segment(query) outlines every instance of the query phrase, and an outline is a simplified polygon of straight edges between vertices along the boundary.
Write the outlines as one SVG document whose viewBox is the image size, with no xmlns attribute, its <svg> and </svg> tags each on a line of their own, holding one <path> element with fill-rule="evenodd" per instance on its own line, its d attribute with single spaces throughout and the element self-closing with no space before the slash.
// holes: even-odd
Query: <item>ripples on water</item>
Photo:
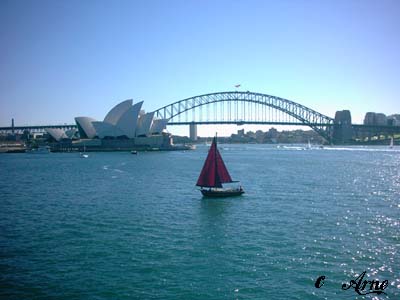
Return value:
<svg viewBox="0 0 400 300">
<path fill-rule="evenodd" d="M 199 147 L 197 151 L 179 152 L 141 153 L 136 156 L 126 153 L 91 153 L 89 159 L 80 159 L 78 154 L 22 155 L 0 155 L 0 269 L 0 297 L 7 299 L 286 299 L 364 299 L 352 290 L 343 291 L 340 287 L 366 270 L 370 279 L 389 280 L 389 286 L 378 299 L 399 299 L 400 282 L 399 269 L 400 152 L 383 149 L 352 148 L 299 151 L 295 149 L 278 149 L 262 145 L 221 145 L 221 152 L 233 178 L 240 179 L 247 192 L 243 197 L 228 199 L 203 199 L 194 186 L 205 158 L 207 147 Z M 314 287 L 315 280 L 322 275 L 326 276 L 325 284 L 320 290 Z"/>
</svg>

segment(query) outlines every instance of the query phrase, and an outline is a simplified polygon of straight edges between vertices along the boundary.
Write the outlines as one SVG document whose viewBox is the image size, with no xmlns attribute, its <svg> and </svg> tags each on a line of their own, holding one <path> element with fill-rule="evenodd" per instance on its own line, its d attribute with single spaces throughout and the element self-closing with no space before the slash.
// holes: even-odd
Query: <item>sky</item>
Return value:
<svg viewBox="0 0 400 300">
<path fill-rule="evenodd" d="M 161 0 L 131 1 L 75 0 L 0 0 L 0 126 L 9 126 L 13 117 L 16 125 L 73 124 L 75 116 L 88 116 L 101 120 L 114 105 L 126 99 L 144 102 L 143 108 L 148 112 L 173 102 L 201 94 L 235 90 L 234 85 L 241 84 L 240 90 L 269 94 L 295 101 L 333 118 L 337 110 L 350 109 L 354 123 L 362 123 L 365 114 L 368 110 L 387 114 L 400 113 L 400 33 L 400 0 L 319 0 L 261 1 L 251 0 Z M 189 128 L 173 126 L 172 133 L 188 134 Z M 244 127 L 227 126 L 219 129 L 228 134 Z M 210 130 L 210 126 L 199 126 L 198 134 L 203 136 Z M 253 125 L 244 129 L 256 129 Z"/>
</svg>

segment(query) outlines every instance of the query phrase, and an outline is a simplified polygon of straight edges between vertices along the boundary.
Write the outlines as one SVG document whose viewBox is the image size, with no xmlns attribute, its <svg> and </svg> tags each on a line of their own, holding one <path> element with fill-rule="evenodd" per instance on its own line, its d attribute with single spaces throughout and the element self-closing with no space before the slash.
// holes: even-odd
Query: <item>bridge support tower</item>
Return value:
<svg viewBox="0 0 400 300">
<path fill-rule="evenodd" d="M 340 111 L 337 111 L 335 115 L 333 130 L 333 134 L 332 138 L 333 140 L 333 144 L 346 144 L 351 143 L 351 142 L 353 138 L 353 130 L 351 118 L 351 114 L 349 110 L 344 110 Z"/>
<path fill-rule="evenodd" d="M 190 129 L 190 140 L 193 141 L 197 141 L 197 124 L 194 123 L 194 122 L 189 125 Z"/>
</svg>

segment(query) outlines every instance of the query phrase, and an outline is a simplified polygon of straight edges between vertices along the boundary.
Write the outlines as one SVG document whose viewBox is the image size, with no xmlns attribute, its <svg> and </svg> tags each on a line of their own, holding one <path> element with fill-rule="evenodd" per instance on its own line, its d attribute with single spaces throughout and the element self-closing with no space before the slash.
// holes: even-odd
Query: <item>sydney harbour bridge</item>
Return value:
<svg viewBox="0 0 400 300">
<path fill-rule="evenodd" d="M 331 144 L 341 144 L 374 136 L 389 136 L 395 134 L 400 134 L 400 126 L 376 126 L 351 124 L 350 111 L 337 111 L 335 118 L 329 117 L 299 103 L 278 97 L 260 93 L 237 91 L 228 91 L 199 95 L 171 103 L 154 111 L 154 118 L 168 119 L 168 125 L 186 125 L 195 126 L 205 124 L 230 124 L 243 125 L 247 124 L 264 125 L 276 125 L 307 126 L 311 128 Z M 75 125 L 49 125 L 45 126 L 22 126 L 0 127 L 0 131 L 43 131 L 45 127 L 67 129 L 75 128 Z"/>
</svg>

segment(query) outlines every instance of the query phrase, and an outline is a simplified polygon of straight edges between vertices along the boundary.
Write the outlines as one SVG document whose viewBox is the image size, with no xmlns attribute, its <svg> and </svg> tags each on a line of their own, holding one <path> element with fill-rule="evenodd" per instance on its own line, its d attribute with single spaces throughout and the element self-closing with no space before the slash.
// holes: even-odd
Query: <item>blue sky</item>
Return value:
<svg viewBox="0 0 400 300">
<path fill-rule="evenodd" d="M 234 84 L 242 84 L 242 89 L 279 96 L 295 101 L 333 117 L 336 110 L 350 109 L 355 122 L 360 123 L 368 110 L 387 114 L 400 113 L 399 81 L 400 75 L 400 1 L 337 0 L 245 1 L 224 0 L 204 1 L 92 1 L 44 1 L 1 0 L 0 8 L 0 126 L 8 126 L 13 116 L 17 125 L 35 125 L 73 123 L 74 116 L 90 116 L 101 121 L 112 106 L 125 99 L 143 100 L 147 112 L 175 101 L 204 93 L 234 90 Z"/>
</svg>

